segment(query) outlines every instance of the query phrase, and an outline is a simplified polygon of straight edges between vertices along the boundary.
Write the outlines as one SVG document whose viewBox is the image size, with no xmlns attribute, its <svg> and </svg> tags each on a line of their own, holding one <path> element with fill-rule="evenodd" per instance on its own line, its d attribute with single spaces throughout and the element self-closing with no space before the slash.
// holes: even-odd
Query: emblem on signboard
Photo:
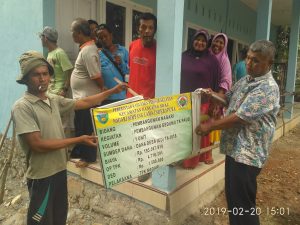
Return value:
<svg viewBox="0 0 300 225">
<path fill-rule="evenodd" d="M 99 122 L 103 124 L 104 124 L 108 121 L 109 115 L 108 117 L 108 113 L 98 113 L 96 116 Z"/>
<path fill-rule="evenodd" d="M 182 108 L 186 106 L 188 101 L 187 97 L 185 96 L 179 96 L 179 98 L 177 100 L 178 105 Z"/>
</svg>

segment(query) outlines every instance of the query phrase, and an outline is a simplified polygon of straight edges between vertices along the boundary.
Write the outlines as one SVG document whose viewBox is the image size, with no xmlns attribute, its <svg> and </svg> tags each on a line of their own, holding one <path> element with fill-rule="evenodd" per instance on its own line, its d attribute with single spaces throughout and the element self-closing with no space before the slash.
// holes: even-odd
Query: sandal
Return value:
<svg viewBox="0 0 300 225">
<path fill-rule="evenodd" d="M 89 163 L 85 161 L 80 159 L 80 160 L 75 163 L 75 166 L 78 168 L 84 168 L 88 166 L 89 164 Z"/>
<path fill-rule="evenodd" d="M 212 158 L 211 160 L 207 160 L 203 163 L 208 164 L 213 164 L 214 162 L 214 160 Z"/>
</svg>

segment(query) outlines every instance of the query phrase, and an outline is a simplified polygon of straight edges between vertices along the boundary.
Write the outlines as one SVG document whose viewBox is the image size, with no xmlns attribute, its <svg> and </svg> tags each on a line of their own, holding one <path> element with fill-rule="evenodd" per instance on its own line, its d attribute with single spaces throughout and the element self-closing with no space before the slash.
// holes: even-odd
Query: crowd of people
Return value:
<svg viewBox="0 0 300 225">
<path fill-rule="evenodd" d="M 118 101 L 132 96 L 125 91 L 129 87 L 146 98 L 155 98 L 156 50 L 156 41 L 154 37 L 157 30 L 157 19 L 152 13 L 143 13 L 139 19 L 138 33 L 140 37 L 131 43 L 128 52 L 125 47 L 113 42 L 114 36 L 111 28 L 106 24 L 99 24 L 95 21 L 78 18 L 71 23 L 72 40 L 80 46 L 79 54 L 73 66 L 64 50 L 57 46 L 58 34 L 53 27 L 45 27 L 40 34 L 42 45 L 48 49 L 47 61 L 39 52 L 29 51 L 21 55 L 20 61 L 21 74 L 16 81 L 27 86 L 27 93 L 15 103 L 12 112 L 15 128 L 27 161 L 27 182 L 30 198 L 27 221 L 28 224 L 65 224 L 68 209 L 67 196 L 66 161 L 67 159 L 66 148 L 72 145 L 71 157 L 81 159 L 76 163 L 76 167 L 85 167 L 97 158 L 96 138 L 93 133 L 93 128 L 89 108 Z M 245 62 L 233 68 L 243 72 L 233 79 L 239 80 L 232 88 L 232 69 L 227 53 L 228 37 L 223 33 L 217 33 L 212 39 L 206 30 L 202 29 L 194 33 L 191 46 L 182 53 L 181 78 L 180 88 L 181 93 L 192 92 L 199 88 L 208 89 L 202 98 L 201 113 L 207 116 L 196 129 L 202 149 L 220 141 L 221 151 L 226 154 L 225 173 L 225 189 L 229 209 L 241 207 L 248 209 L 255 207 L 256 185 L 256 178 L 268 155 L 268 148 L 274 131 L 279 104 L 279 91 L 270 71 L 275 53 L 274 47 L 270 41 L 258 41 L 251 45 Z M 190 159 L 184 160 L 182 166 L 192 170 L 202 161 L 207 164 L 213 164 L 212 152 L 209 151 Z M 230 224 L 259 224 L 258 215 L 237 216 L 229 213 Z M 74 112 L 75 137 L 65 137 L 64 129 L 72 112 Z M 228 105 L 221 105 L 210 97 L 212 93 L 218 95 L 226 101 Z M 150 174 L 138 178 L 142 182 L 148 179 Z M 115 78 L 122 81 L 119 85 Z M 247 67 L 247 76 L 243 67 Z"/>
</svg>

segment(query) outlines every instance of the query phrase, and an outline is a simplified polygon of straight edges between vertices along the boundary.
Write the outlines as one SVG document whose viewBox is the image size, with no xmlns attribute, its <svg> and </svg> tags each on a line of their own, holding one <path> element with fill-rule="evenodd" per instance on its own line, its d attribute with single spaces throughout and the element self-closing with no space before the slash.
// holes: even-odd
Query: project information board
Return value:
<svg viewBox="0 0 300 225">
<path fill-rule="evenodd" d="M 159 166 L 166 165 L 183 159 L 190 155 L 192 150 L 192 106 L 191 93 L 168 96 L 147 100 L 142 100 L 110 108 L 95 108 L 91 110 L 95 129 L 98 137 L 98 143 L 102 165 L 105 186 L 108 188 L 152 171 Z"/>
</svg>

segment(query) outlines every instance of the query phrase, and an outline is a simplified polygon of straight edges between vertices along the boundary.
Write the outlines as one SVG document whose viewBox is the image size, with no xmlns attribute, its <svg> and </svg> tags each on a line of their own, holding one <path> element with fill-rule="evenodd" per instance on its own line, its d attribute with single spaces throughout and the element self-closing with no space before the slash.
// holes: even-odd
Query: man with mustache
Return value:
<svg viewBox="0 0 300 225">
<path fill-rule="evenodd" d="M 129 85 L 133 90 L 139 94 L 144 96 L 144 98 L 155 98 L 155 85 L 156 63 L 156 41 L 154 38 L 157 28 L 157 18 L 153 14 L 149 13 L 143 13 L 139 19 L 139 25 L 138 30 L 140 38 L 134 41 L 130 44 L 129 51 L 129 67 L 130 71 L 129 80 Z M 126 96 L 133 97 L 129 92 Z"/>
<path fill-rule="evenodd" d="M 214 93 L 225 100 L 228 104 L 226 105 L 227 109 L 224 117 L 206 124 L 200 124 L 196 129 L 197 135 L 205 135 L 213 130 L 222 129 L 220 148 L 221 153 L 226 154 L 225 165 L 225 189 L 230 225 L 259 225 L 259 215 L 256 210 L 257 178 L 269 155 L 269 150 L 276 126 L 277 120 L 277 114 L 280 107 L 279 103 L 280 95 L 278 86 L 272 75 L 271 70 L 275 55 L 275 48 L 272 42 L 265 40 L 258 40 L 250 45 L 246 60 L 247 75 L 241 78 L 226 94 Z M 207 90 L 208 96 L 214 92 Z"/>
<path fill-rule="evenodd" d="M 154 38 L 157 28 L 157 20 L 156 16 L 150 13 L 143 13 L 139 18 L 139 23 L 138 32 L 140 37 L 136 40 L 131 43 L 129 49 L 129 68 L 130 70 L 128 86 L 145 98 L 155 98 L 155 87 L 156 65 L 156 41 Z M 146 181 L 150 177 L 149 173 L 138 177 L 138 181 L 142 182 Z M 131 93 L 127 93 L 127 97 L 132 97 Z"/>
</svg>

